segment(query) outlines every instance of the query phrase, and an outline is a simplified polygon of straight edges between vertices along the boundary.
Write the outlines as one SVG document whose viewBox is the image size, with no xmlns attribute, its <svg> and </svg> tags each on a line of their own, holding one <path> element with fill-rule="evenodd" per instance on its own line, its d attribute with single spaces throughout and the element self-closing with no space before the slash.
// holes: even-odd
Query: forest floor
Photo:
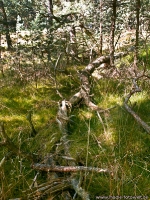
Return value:
<svg viewBox="0 0 150 200">
<path fill-rule="evenodd" d="M 130 91 L 132 87 L 132 79 L 125 76 L 121 78 L 105 77 L 99 79 L 95 78 L 91 78 L 91 94 L 93 94 L 92 101 L 103 109 L 115 107 L 106 113 L 103 113 L 99 116 L 96 111 L 92 111 L 81 102 L 80 105 L 75 106 L 72 112 L 72 117 L 69 126 L 68 140 L 70 141 L 70 153 L 78 165 L 102 168 L 110 168 L 114 173 L 110 175 L 85 172 L 82 173 L 83 179 L 82 187 L 91 194 L 91 199 L 97 199 L 102 196 L 127 196 L 146 199 L 150 198 L 150 137 L 146 132 L 133 118 L 124 108 L 124 99 Z M 60 160 L 62 147 L 59 142 L 61 135 L 56 119 L 58 108 L 58 102 L 63 99 L 68 99 L 80 89 L 80 81 L 78 78 L 78 71 L 86 66 L 71 65 L 66 67 L 65 71 L 57 72 L 56 78 L 51 74 L 43 74 L 44 68 L 42 72 L 33 73 L 28 70 L 24 71 L 24 67 L 31 66 L 32 63 L 19 64 L 17 56 L 17 61 L 11 61 L 11 55 L 5 61 L 5 67 L 0 75 L 0 121 L 5 123 L 5 130 L 10 139 L 23 151 L 33 153 L 44 159 L 48 155 L 53 153 L 53 148 L 57 148 L 58 155 Z M 34 169 L 31 169 L 31 163 L 27 160 L 19 155 L 10 157 L 2 164 L 3 159 L 9 151 L 6 147 L 0 147 L 0 168 L 0 194 L 3 199 L 7 199 L 21 197 L 23 192 L 30 188 L 36 173 Z M 130 100 L 130 105 L 139 116 L 150 126 L 150 97 L 149 93 L 150 89 L 150 79 L 139 79 L 139 85 L 141 92 L 133 95 Z M 142 62 L 146 63 L 148 74 L 150 69 L 150 48 L 146 51 L 141 51 L 140 56 L 140 63 L 139 70 L 143 70 Z M 132 54 L 116 62 L 117 66 L 124 74 L 127 68 L 133 60 Z M 32 120 L 37 133 L 35 137 L 31 137 L 31 128 L 28 119 L 28 114 L 32 110 Z M 39 173 L 36 183 L 38 185 L 46 181 L 45 173 Z M 40 68 L 41 63 L 37 63 L 36 67 Z M 61 161 L 65 165 L 67 161 Z M 13 66 L 8 64 L 13 62 Z M 22 63 L 23 59 L 19 57 Z M 77 176 L 81 176 L 80 172 Z"/>
</svg>

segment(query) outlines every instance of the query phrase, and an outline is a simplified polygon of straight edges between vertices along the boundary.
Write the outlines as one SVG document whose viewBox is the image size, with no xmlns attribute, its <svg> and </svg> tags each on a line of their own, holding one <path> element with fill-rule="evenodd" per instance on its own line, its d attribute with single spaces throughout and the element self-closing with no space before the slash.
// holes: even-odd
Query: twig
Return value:
<svg viewBox="0 0 150 200">
<path fill-rule="evenodd" d="M 27 191 L 23 192 L 26 194 L 27 192 L 27 195 L 25 195 L 27 199 L 32 199 L 30 198 L 34 199 L 36 198 L 37 199 L 42 199 L 40 198 L 47 194 L 51 194 L 52 195 L 59 192 L 63 192 L 62 191 L 67 189 L 71 187 L 71 184 L 69 179 L 59 179 L 61 178 L 52 180 L 49 182 L 42 184 L 37 187 L 32 189 L 32 190 Z"/>
<path fill-rule="evenodd" d="M 146 125 L 148 124 L 144 122 L 131 108 L 128 104 L 128 102 L 133 94 L 138 93 L 136 92 L 141 92 L 141 90 L 137 84 L 137 78 L 136 78 L 134 79 L 133 80 L 133 87 L 129 94 L 125 97 L 124 105 L 126 109 L 134 118 L 144 129 L 149 135 L 150 133 L 150 126 Z"/>
<path fill-rule="evenodd" d="M 30 188 L 33 188 L 36 182 L 37 178 L 39 174 L 39 172 L 37 172 L 35 176 L 31 185 L 30 184 Z"/>
</svg>

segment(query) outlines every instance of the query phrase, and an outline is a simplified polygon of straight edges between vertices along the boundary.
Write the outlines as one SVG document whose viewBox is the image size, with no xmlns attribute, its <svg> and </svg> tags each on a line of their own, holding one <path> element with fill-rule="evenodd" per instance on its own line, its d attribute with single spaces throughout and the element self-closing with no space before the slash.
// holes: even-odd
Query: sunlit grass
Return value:
<svg viewBox="0 0 150 200">
<path fill-rule="evenodd" d="M 98 143 L 94 144 L 95 148 L 93 148 L 93 142 L 91 138 L 91 143 L 92 147 L 96 155 L 99 148 L 99 162 L 105 166 L 112 166 L 115 171 L 114 176 L 114 180 L 101 176 L 95 176 L 91 177 L 92 180 L 97 181 L 94 188 L 92 185 L 92 192 L 94 191 L 98 194 L 109 195 L 107 194 L 116 195 L 130 195 L 137 194 L 141 195 L 144 194 L 143 189 L 143 182 L 145 178 L 144 186 L 146 191 L 148 190 L 148 184 L 147 179 L 143 174 L 149 174 L 146 167 L 140 168 L 141 165 L 144 165 L 145 161 L 144 157 L 149 157 L 149 154 L 147 154 L 148 147 L 145 143 L 148 138 L 148 135 L 145 136 L 144 130 L 140 127 L 134 119 L 127 113 L 123 107 L 124 98 L 128 93 L 125 89 L 123 96 L 121 91 L 120 93 L 120 85 L 117 91 L 115 87 L 113 92 L 112 89 L 112 85 L 109 81 L 105 84 L 106 88 L 109 86 L 109 90 L 105 89 L 105 90 L 99 89 L 105 87 L 100 84 L 96 90 L 96 100 L 100 107 L 108 108 L 112 106 L 112 105 L 116 106 L 107 114 L 102 116 L 102 122 L 98 120 L 97 123 L 99 124 L 93 124 L 98 128 L 93 130 L 96 136 Z M 146 91 L 139 93 L 134 95 L 131 99 L 131 105 L 136 112 L 138 107 L 138 114 L 141 115 L 140 109 L 141 107 L 143 114 L 148 112 L 147 107 L 143 106 L 143 101 L 147 104 L 149 97 Z M 110 189 L 106 191 L 102 186 L 105 182 L 105 187 Z M 96 189 L 96 185 L 100 185 L 99 189 Z M 140 163 L 139 165 L 138 167 L 136 163 Z M 97 116 L 95 114 L 94 118 Z M 145 114 L 145 116 L 149 117 Z M 101 128 L 98 127 L 101 126 Z"/>
<path fill-rule="evenodd" d="M 81 103 L 80 106 L 75 107 L 71 113 L 72 117 L 69 123 L 69 131 L 68 135 L 70 152 L 71 156 L 76 159 L 76 164 L 111 169 L 112 175 L 89 173 L 83 175 L 85 180 L 83 186 L 87 190 L 89 191 L 92 197 L 103 195 L 121 195 L 150 195 L 149 186 L 150 182 L 149 145 L 149 136 L 123 107 L 124 98 L 130 91 L 131 87 L 128 82 L 122 82 L 118 80 L 113 80 L 103 79 L 98 81 L 93 81 L 92 85 L 91 94 L 95 94 L 90 98 L 93 102 L 103 109 L 111 108 L 108 112 L 99 114 L 91 110 Z M 61 98 L 56 91 L 56 85 L 52 84 L 49 80 L 38 80 L 37 88 L 34 81 L 22 85 L 10 78 L 3 79 L 3 87 L 0 91 L 0 120 L 5 122 L 6 132 L 13 141 L 17 145 L 26 152 L 38 154 L 42 157 L 51 153 L 58 143 L 58 153 L 62 152 L 63 147 L 60 144 L 61 134 L 56 119 L 58 107 L 58 102 Z M 14 198 L 13 193 L 19 196 L 19 190 L 29 188 L 35 175 L 33 171 L 30 171 L 30 163 L 23 159 L 24 170 L 20 172 L 20 157 L 12 157 L 11 160 L 5 163 L 5 168 L 3 172 L 6 196 Z M 69 99 L 72 95 L 78 91 L 80 87 L 80 83 L 78 79 L 74 78 L 77 74 L 75 67 L 69 67 L 65 73 L 63 72 L 57 74 L 57 79 L 58 83 L 57 88 L 64 99 Z M 129 104 L 142 119 L 149 123 L 150 117 L 148 114 L 150 110 L 149 91 L 143 83 L 143 91 L 132 96 L 130 100 Z M 33 112 L 32 118 L 37 134 L 34 138 L 30 137 L 31 129 L 27 117 L 29 111 Z M 6 148 L 0 151 L 0 159 L 2 159 L 7 152 Z M 11 185 L 9 185 L 9 179 L 11 179 Z M 63 164 L 67 164 L 65 161 Z M 24 179 L 24 185 L 22 185 Z"/>
</svg>

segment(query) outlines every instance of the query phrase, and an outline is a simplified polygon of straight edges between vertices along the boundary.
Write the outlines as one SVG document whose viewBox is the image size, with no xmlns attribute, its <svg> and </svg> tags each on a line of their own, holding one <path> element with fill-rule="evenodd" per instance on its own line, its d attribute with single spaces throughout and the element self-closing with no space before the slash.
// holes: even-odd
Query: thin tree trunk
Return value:
<svg viewBox="0 0 150 200">
<path fill-rule="evenodd" d="M 48 29 L 49 39 L 47 45 L 48 50 L 47 54 L 48 52 L 48 61 L 52 60 L 51 59 L 51 53 L 50 48 L 51 50 L 51 45 L 53 42 L 53 32 L 52 34 L 53 30 L 53 16 L 54 18 L 53 13 L 53 0 L 43 0 L 43 3 L 46 8 L 47 12 L 48 23 L 47 26 L 48 24 L 47 31 Z"/>
<path fill-rule="evenodd" d="M 46 8 L 48 16 L 49 25 L 51 26 L 53 23 L 53 1 L 51 0 L 45 0 L 47 1 L 43 0 L 43 3 Z"/>
<path fill-rule="evenodd" d="M 9 28 L 8 24 L 7 17 L 5 10 L 3 1 L 0 1 L 0 9 L 2 13 L 4 22 L 5 22 L 5 26 L 6 30 L 5 29 L 6 33 L 6 38 L 8 49 L 11 49 L 12 47 L 12 42 L 10 37 Z"/>
<path fill-rule="evenodd" d="M 53 15 L 53 4 L 52 0 L 48 0 L 49 4 L 48 3 L 49 13 Z"/>
<path fill-rule="evenodd" d="M 103 22 L 103 0 L 100 0 L 100 47 L 99 50 L 101 56 L 102 54 L 103 40 L 102 28 Z"/>
<path fill-rule="evenodd" d="M 111 21 L 111 25 L 110 40 L 110 48 L 109 46 L 110 52 L 110 65 L 113 66 L 114 66 L 114 56 L 115 48 L 114 43 L 115 29 L 116 15 L 116 8 L 117 0 L 113 0 L 112 5 L 112 12 Z"/>
<path fill-rule="evenodd" d="M 2 56 L 1 57 L 2 52 L 1 47 L 1 41 L 2 37 L 1 36 L 1 32 L 0 35 L 0 60 Z"/>
<path fill-rule="evenodd" d="M 140 0 L 136 0 L 136 35 L 135 48 L 134 63 L 135 72 L 137 69 L 138 58 L 139 44 L 139 30 L 140 22 L 139 18 L 140 12 L 141 3 Z"/>
</svg>

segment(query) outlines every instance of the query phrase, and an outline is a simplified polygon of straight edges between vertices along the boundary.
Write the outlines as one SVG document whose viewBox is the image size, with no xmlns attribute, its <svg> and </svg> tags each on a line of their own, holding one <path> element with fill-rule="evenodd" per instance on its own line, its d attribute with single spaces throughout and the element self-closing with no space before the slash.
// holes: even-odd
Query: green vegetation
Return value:
<svg viewBox="0 0 150 200">
<path fill-rule="evenodd" d="M 69 126 L 68 138 L 70 142 L 70 152 L 72 157 L 76 159 L 76 162 L 82 165 L 103 168 L 108 168 L 113 171 L 111 175 L 98 174 L 86 172 L 83 174 L 84 179 L 83 186 L 91 195 L 92 200 L 97 196 L 105 195 L 106 196 L 150 196 L 150 189 L 149 191 L 150 180 L 149 175 L 150 169 L 149 158 L 150 160 L 149 147 L 150 137 L 125 110 L 123 106 L 123 101 L 125 94 L 129 92 L 131 86 L 130 80 L 124 80 L 122 81 L 110 79 L 101 79 L 99 80 L 93 79 L 92 85 L 93 101 L 101 107 L 106 109 L 115 106 L 107 113 L 103 114 L 99 117 L 95 111 L 93 112 L 82 103 L 73 109 L 71 120 Z M 37 154 L 43 158 L 50 153 L 52 153 L 61 136 L 56 120 L 57 108 L 57 104 L 60 99 L 55 86 L 50 79 L 39 79 L 37 85 L 32 80 L 28 83 L 21 82 L 6 70 L 4 72 L 5 76 L 1 76 L 0 105 L 0 120 L 5 122 L 5 126 L 6 132 L 12 141 L 23 151 Z M 24 194 L 22 192 L 29 189 L 36 172 L 30 168 L 31 163 L 26 159 L 18 155 L 8 159 L 1 168 L 2 199 L 7 199 L 15 197 L 20 197 Z M 79 89 L 79 80 L 74 78 L 78 70 L 85 66 L 72 66 L 66 68 L 65 72 L 57 72 L 57 86 L 60 93 L 64 98 L 68 99 Z M 149 92 L 146 81 L 142 84 L 142 92 L 135 95 L 131 98 L 131 104 L 142 119 L 149 124 L 150 118 L 149 114 L 150 110 Z M 33 122 L 38 135 L 31 137 L 31 129 L 27 117 L 29 111 L 33 111 Z M 0 159 L 2 160 L 8 151 L 7 148 L 0 148 Z M 38 184 L 42 183 L 45 179 L 41 172 L 38 179 Z"/>
<path fill-rule="evenodd" d="M 149 96 L 150 84 L 150 0 L 143 1 L 139 0 L 130 1 L 126 0 L 45 0 L 41 1 L 35 0 L 0 0 L 0 200 L 10 200 L 14 199 L 23 200 L 29 199 L 34 200 L 61 200 L 130 199 L 150 199 L 150 109 L 150 100 Z"/>
</svg>

